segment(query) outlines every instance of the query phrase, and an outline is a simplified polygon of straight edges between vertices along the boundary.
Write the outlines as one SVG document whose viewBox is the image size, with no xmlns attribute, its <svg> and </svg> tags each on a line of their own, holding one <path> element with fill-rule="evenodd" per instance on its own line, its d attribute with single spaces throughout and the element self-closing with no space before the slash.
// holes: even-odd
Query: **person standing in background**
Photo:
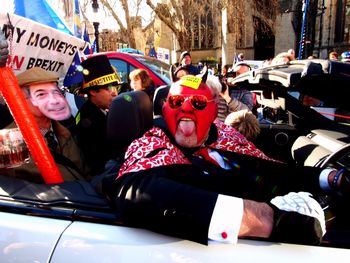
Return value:
<svg viewBox="0 0 350 263">
<path fill-rule="evenodd" d="M 155 87 L 152 79 L 147 71 L 143 69 L 134 69 L 129 75 L 130 81 L 130 85 L 131 89 L 137 91 L 137 90 L 141 90 L 147 93 L 151 100 L 152 102 L 153 100 L 153 96 L 155 91 Z"/>
<path fill-rule="evenodd" d="M 192 59 L 190 53 L 187 51 L 185 51 L 181 53 L 179 60 L 179 64 L 182 66 L 188 65 L 187 66 L 189 74 L 194 75 L 196 75 L 200 73 L 198 67 L 194 66 L 192 63 Z"/>
<path fill-rule="evenodd" d="M 329 53 L 329 60 L 336 61 L 338 61 L 338 53 L 334 51 L 333 51 Z"/>
</svg>

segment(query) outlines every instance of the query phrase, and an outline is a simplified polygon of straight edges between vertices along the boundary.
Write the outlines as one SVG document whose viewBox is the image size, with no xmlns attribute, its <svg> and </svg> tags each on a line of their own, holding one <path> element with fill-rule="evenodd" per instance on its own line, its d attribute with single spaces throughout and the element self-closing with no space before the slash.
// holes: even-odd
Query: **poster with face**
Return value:
<svg viewBox="0 0 350 263">
<path fill-rule="evenodd" d="M 41 115 L 42 114 L 50 119 L 60 121 L 68 119 L 71 115 L 71 111 L 68 103 L 65 97 L 62 93 L 58 88 L 55 82 L 49 83 L 44 83 L 32 85 L 29 86 L 30 98 L 30 103 L 39 110 Z"/>
</svg>

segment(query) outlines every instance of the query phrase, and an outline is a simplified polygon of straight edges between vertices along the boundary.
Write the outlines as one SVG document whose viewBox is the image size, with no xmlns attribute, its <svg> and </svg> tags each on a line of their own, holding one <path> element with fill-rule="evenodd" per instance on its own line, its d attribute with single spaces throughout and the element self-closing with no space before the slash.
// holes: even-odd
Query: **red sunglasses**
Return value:
<svg viewBox="0 0 350 263">
<path fill-rule="evenodd" d="M 206 108 L 207 104 L 207 103 L 215 101 L 215 99 L 211 100 L 207 100 L 209 99 L 205 96 L 203 95 L 194 95 L 186 96 L 186 97 L 182 95 L 170 95 L 167 100 L 169 105 L 171 109 L 177 109 L 181 107 L 187 99 L 190 103 L 193 108 L 197 110 L 203 110 Z"/>
</svg>

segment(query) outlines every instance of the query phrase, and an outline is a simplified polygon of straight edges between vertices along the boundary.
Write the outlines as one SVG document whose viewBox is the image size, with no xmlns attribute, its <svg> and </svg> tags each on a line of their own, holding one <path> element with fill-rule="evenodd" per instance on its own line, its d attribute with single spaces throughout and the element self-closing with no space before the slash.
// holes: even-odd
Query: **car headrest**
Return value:
<svg viewBox="0 0 350 263">
<path fill-rule="evenodd" d="M 166 127 L 166 125 L 164 119 L 162 115 L 162 107 L 166 99 L 169 92 L 170 86 L 162 86 L 158 88 L 157 88 L 154 94 L 153 101 L 153 122 L 155 127 L 167 128 Z"/>
<path fill-rule="evenodd" d="M 107 121 L 107 138 L 112 148 L 112 152 L 117 155 L 124 152 L 132 141 L 140 137 L 149 129 L 153 126 L 153 119 L 152 104 L 148 95 L 142 91 L 130 91 L 121 94 L 114 98 L 109 109 Z"/>
<path fill-rule="evenodd" d="M 162 115 L 162 108 L 163 104 L 166 100 L 167 96 L 169 92 L 170 86 L 159 86 L 161 87 L 157 88 L 154 94 L 153 101 L 153 110 L 154 116 L 155 118 Z"/>
<path fill-rule="evenodd" d="M 317 76 L 323 74 L 323 69 L 321 64 L 320 63 L 316 63 L 311 61 L 308 61 L 305 65 L 305 66 L 302 73 L 301 72 L 301 77 L 310 76 Z"/>
</svg>

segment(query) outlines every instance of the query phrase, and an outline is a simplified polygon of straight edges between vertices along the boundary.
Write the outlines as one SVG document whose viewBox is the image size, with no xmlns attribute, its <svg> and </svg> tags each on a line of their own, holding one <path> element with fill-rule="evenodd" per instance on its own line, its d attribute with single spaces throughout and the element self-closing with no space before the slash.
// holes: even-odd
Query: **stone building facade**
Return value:
<svg viewBox="0 0 350 263">
<path fill-rule="evenodd" d="M 350 51 L 350 0 L 329 0 L 327 1 L 323 0 L 318 2 L 318 14 L 315 21 L 314 28 L 315 26 L 313 53 L 318 56 L 323 58 L 327 56 L 330 51 L 335 51 L 339 54 L 345 51 Z"/>
<path fill-rule="evenodd" d="M 242 45 L 228 46 L 227 51 L 228 57 L 231 58 L 234 52 L 243 52 L 250 59 L 265 59 L 292 48 L 295 49 L 297 56 L 302 49 L 301 58 L 306 58 L 312 55 L 321 58 L 327 58 L 330 51 L 336 51 L 340 54 L 345 51 L 350 51 L 350 0 L 309 0 L 307 7 L 304 0 L 280 0 L 279 10 L 275 19 L 274 26 L 271 31 L 271 35 L 260 39 L 258 29 L 254 29 L 251 25 L 253 24 L 251 19 L 255 14 L 247 15 L 245 20 L 242 38 Z M 231 45 L 235 41 L 229 40 L 234 37 L 229 34 L 227 42 Z M 246 1 L 246 12 L 249 12 L 250 1 Z M 305 10 L 305 20 L 302 18 Z M 304 20 L 304 31 L 302 31 L 303 22 Z"/>
<path fill-rule="evenodd" d="M 308 0 L 308 6 L 303 5 L 304 0 L 295 1 L 283 0 L 281 4 L 280 14 L 275 23 L 276 33 L 275 54 L 286 49 L 288 44 L 295 49 L 300 56 L 304 58 L 308 57 L 312 55 L 319 58 L 327 58 L 330 51 L 336 51 L 340 54 L 345 51 L 350 51 L 350 40 L 349 36 L 350 30 L 350 0 Z M 303 39 L 302 33 L 303 19 L 303 11 L 305 10 L 304 30 L 305 34 Z M 303 52 L 300 54 L 299 52 L 301 48 Z"/>
<path fill-rule="evenodd" d="M 208 13 L 205 17 L 195 19 L 194 26 L 198 29 L 194 34 L 190 52 L 195 63 L 211 58 L 221 63 L 232 63 L 235 54 L 243 52 L 247 59 L 262 60 L 273 56 L 283 51 L 293 48 L 298 56 L 302 42 L 303 44 L 303 52 L 302 57 L 313 55 L 320 58 L 326 58 L 331 51 L 336 51 L 340 54 L 350 50 L 350 0 L 309 0 L 305 20 L 304 36 L 301 36 L 303 20 L 303 4 L 307 0 L 281 0 L 278 8 L 273 27 L 269 34 L 262 34 L 258 27 L 253 28 L 254 20 L 257 15 L 252 8 L 252 0 L 245 0 L 244 5 L 244 17 L 239 24 L 241 34 L 238 38 L 231 30 L 233 17 L 239 18 L 241 14 L 235 14 L 230 1 L 226 1 L 228 5 L 224 7 L 218 4 L 225 1 L 213 0 Z M 181 51 L 175 37 L 169 28 L 157 18 L 153 26 L 146 34 L 141 30 L 141 20 L 137 16 L 136 21 L 140 26 L 137 30 L 136 48 L 144 52 L 153 47 L 157 49 L 159 47 L 169 50 L 171 55 L 170 63 L 176 63 Z M 102 30 L 99 35 L 100 51 L 112 51 L 125 46 L 119 33 L 108 30 Z M 94 38 L 94 31 L 90 24 L 88 28 L 92 41 Z M 59 1 L 50 1 L 56 3 Z"/>
<path fill-rule="evenodd" d="M 320 58 L 327 58 L 329 52 L 336 51 L 340 54 L 345 51 L 350 51 L 350 0 L 309 0 L 305 14 L 305 20 L 303 20 L 303 14 L 305 0 L 280 0 L 279 9 L 275 18 L 273 27 L 270 34 L 263 34 L 259 31 L 259 27 L 255 28 L 253 26 L 255 15 L 251 7 L 251 0 L 245 1 L 245 12 L 244 23 L 240 24 L 242 33 L 238 40 L 235 34 L 230 32 L 229 28 L 232 16 L 237 15 L 230 12 L 230 6 L 222 9 L 220 13 L 213 14 L 214 19 L 217 23 L 213 35 L 214 43 L 212 48 L 203 48 L 193 45 L 191 50 L 192 60 L 196 63 L 208 57 L 214 57 L 218 61 L 231 64 L 236 53 L 244 52 L 246 59 L 264 60 L 272 57 L 279 53 L 292 48 L 296 51 L 297 57 L 299 54 L 299 50 L 302 49 L 301 59 L 313 55 Z M 173 41 L 169 41 L 169 37 L 163 38 L 162 36 L 160 43 L 164 46 L 168 43 L 169 48 L 176 51 L 176 58 L 181 52 Z M 305 25 L 304 30 L 305 35 L 302 35 L 302 29 L 303 21 Z M 166 29 L 161 28 L 160 32 Z"/>
</svg>

